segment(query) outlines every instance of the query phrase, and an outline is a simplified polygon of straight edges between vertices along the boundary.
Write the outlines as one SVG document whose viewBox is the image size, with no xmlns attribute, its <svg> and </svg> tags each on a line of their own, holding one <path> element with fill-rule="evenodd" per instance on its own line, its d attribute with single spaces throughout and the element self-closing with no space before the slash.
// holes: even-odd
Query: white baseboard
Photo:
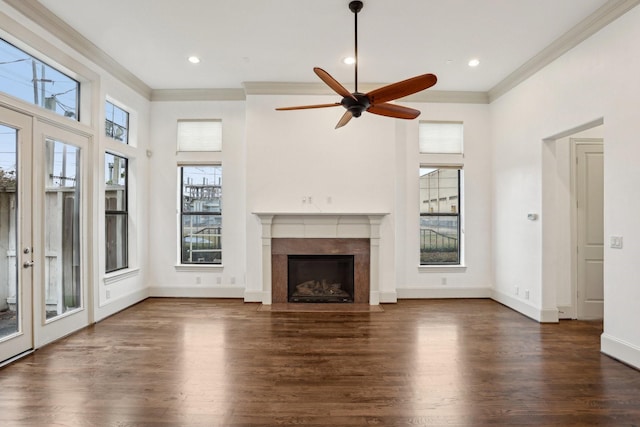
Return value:
<svg viewBox="0 0 640 427">
<path fill-rule="evenodd" d="M 614 337 L 608 334 L 604 333 L 601 336 L 601 352 L 609 356 L 633 367 L 640 370 L 640 347 Z"/>
<path fill-rule="evenodd" d="M 149 290 L 145 288 L 119 298 L 110 300 L 108 304 L 104 304 L 98 307 L 94 315 L 94 323 L 104 319 L 137 303 L 149 297 Z"/>
<path fill-rule="evenodd" d="M 196 298 L 244 298 L 245 294 L 245 287 L 195 287 L 191 286 L 155 287 L 149 287 L 149 297 L 173 297 Z"/>
<path fill-rule="evenodd" d="M 266 303 L 271 300 L 269 293 L 261 291 L 253 291 L 245 290 L 244 295 L 243 293 L 244 301 L 247 302 L 253 302 Z"/>
<path fill-rule="evenodd" d="M 401 288 L 397 289 L 397 299 L 429 299 L 452 298 L 491 298 L 491 288 L 452 288 L 440 287 L 438 288 Z"/>
<path fill-rule="evenodd" d="M 397 292 L 379 292 L 379 303 L 397 303 L 398 295 L 397 297 Z"/>
<path fill-rule="evenodd" d="M 491 298 L 500 303 L 532 319 L 542 323 L 559 323 L 558 310 L 556 309 L 552 309 L 542 310 L 525 302 L 493 289 L 491 293 Z"/>
<path fill-rule="evenodd" d="M 577 318 L 573 315 L 573 308 L 570 306 L 558 306 L 558 315 L 559 319 L 573 319 Z"/>
</svg>

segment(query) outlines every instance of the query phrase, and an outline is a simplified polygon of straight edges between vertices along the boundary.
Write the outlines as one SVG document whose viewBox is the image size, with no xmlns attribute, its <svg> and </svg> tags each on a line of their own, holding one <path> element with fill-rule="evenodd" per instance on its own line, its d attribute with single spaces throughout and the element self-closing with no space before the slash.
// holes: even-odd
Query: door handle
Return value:
<svg viewBox="0 0 640 427">
<path fill-rule="evenodd" d="M 34 263 L 33 261 L 26 261 L 23 263 L 23 267 L 26 268 L 28 268 L 33 267 Z"/>
</svg>

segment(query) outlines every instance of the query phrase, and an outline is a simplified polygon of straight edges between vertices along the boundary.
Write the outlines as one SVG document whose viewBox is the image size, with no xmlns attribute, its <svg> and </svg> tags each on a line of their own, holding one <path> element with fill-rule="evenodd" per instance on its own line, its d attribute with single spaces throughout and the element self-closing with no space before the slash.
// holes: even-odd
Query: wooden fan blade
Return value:
<svg viewBox="0 0 640 427">
<path fill-rule="evenodd" d="M 344 97 L 348 97 L 352 98 L 357 101 L 356 97 L 343 86 L 328 73 L 324 70 L 318 67 L 314 67 L 314 71 L 318 76 L 324 82 L 332 89 L 338 94 Z"/>
<path fill-rule="evenodd" d="M 407 96 L 426 89 L 436 84 L 437 80 L 436 76 L 432 74 L 424 74 L 376 89 L 366 94 L 372 105 L 383 103 Z"/>
<path fill-rule="evenodd" d="M 308 105 L 302 106 L 282 107 L 276 108 L 277 111 L 296 110 L 307 109 L 322 108 L 340 106 L 342 105 L 339 103 L 332 103 L 330 104 L 324 104 Z"/>
<path fill-rule="evenodd" d="M 414 119 L 422 113 L 418 110 L 406 107 L 400 105 L 385 103 L 380 104 L 372 105 L 367 110 L 368 112 L 379 115 L 403 119 Z"/>
<path fill-rule="evenodd" d="M 347 110 L 343 115 L 337 124 L 335 128 L 336 129 L 337 129 L 345 125 L 353 118 L 353 113 L 352 115 L 351 111 Z"/>
</svg>

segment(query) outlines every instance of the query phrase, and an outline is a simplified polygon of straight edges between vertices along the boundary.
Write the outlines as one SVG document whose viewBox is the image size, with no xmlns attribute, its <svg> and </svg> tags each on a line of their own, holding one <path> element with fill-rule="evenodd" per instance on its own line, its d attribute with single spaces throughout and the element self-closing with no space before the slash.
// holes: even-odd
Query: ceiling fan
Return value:
<svg viewBox="0 0 640 427">
<path fill-rule="evenodd" d="M 414 119 L 420 115 L 421 111 L 388 102 L 410 95 L 426 89 L 436 84 L 438 78 L 432 74 L 421 75 L 376 89 L 366 93 L 358 92 L 358 49 L 357 16 L 362 9 L 363 1 L 351 1 L 348 8 L 354 13 L 355 23 L 355 92 L 350 92 L 327 72 L 319 67 L 315 67 L 314 71 L 322 81 L 328 85 L 335 92 L 343 97 L 340 103 L 321 104 L 275 108 L 279 111 L 321 108 L 341 106 L 347 109 L 335 127 L 337 129 L 345 125 L 354 117 L 360 117 L 363 111 L 367 111 L 374 114 L 396 118 L 407 119 Z"/>
</svg>

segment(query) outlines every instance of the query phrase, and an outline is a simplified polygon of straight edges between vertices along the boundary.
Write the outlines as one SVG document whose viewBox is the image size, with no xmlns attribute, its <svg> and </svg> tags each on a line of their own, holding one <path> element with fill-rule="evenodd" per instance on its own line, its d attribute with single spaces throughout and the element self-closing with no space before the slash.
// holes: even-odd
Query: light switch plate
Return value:
<svg viewBox="0 0 640 427">
<path fill-rule="evenodd" d="M 611 248 L 622 249 L 623 245 L 623 237 L 621 236 L 611 236 L 610 239 L 610 246 Z"/>
</svg>

